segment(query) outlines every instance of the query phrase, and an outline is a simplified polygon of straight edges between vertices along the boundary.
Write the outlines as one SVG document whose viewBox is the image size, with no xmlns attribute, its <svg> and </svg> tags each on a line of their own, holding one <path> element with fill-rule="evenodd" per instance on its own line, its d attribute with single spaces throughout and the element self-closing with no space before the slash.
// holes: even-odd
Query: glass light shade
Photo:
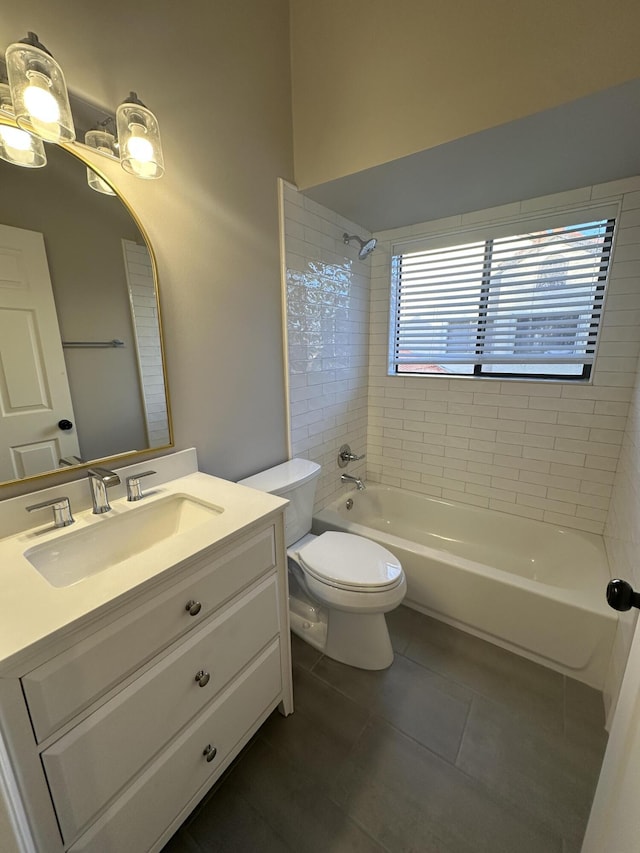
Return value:
<svg viewBox="0 0 640 853">
<path fill-rule="evenodd" d="M 16 121 L 21 128 L 49 142 L 72 142 L 75 138 L 75 131 L 64 76 L 58 64 L 53 58 L 40 44 L 34 34 L 29 34 L 27 41 L 12 44 L 7 49 L 5 59 Z"/>
<path fill-rule="evenodd" d="M 12 164 L 28 168 L 39 168 L 46 165 L 46 156 L 42 141 L 23 130 L 9 125 L 0 124 L 0 158 Z M 13 109 L 9 86 L 5 83 L 0 83 L 0 111 L 13 118 Z"/>
<path fill-rule="evenodd" d="M 28 168 L 39 168 L 45 166 L 47 161 L 42 141 L 21 129 L 8 126 L 0 125 L 0 158 L 12 164 Z"/>
<path fill-rule="evenodd" d="M 164 173 L 164 165 L 158 123 L 153 113 L 139 102 L 135 93 L 131 93 L 129 100 L 119 105 L 116 112 L 116 118 L 121 165 L 128 172 L 142 178 L 149 179 L 160 178 Z"/>
<path fill-rule="evenodd" d="M 97 129 L 86 132 L 85 136 L 85 144 L 103 154 L 117 159 L 116 140 L 112 133 L 100 129 Z M 87 167 L 87 181 L 89 186 L 96 191 L 106 195 L 115 196 L 115 192 L 106 181 L 101 178 L 89 167 Z"/>
</svg>

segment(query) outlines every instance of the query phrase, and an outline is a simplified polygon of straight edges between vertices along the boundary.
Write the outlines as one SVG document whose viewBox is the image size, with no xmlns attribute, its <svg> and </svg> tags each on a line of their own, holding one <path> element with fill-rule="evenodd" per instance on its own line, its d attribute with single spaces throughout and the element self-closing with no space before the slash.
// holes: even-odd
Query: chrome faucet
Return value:
<svg viewBox="0 0 640 853">
<path fill-rule="evenodd" d="M 111 507 L 108 500 L 107 491 L 109 487 L 117 485 L 121 482 L 119 476 L 115 473 L 105 468 L 98 467 L 87 470 L 88 475 L 94 514 L 101 514 L 109 511 Z"/>
<path fill-rule="evenodd" d="M 342 482 L 350 482 L 354 483 L 359 491 L 365 489 L 365 486 L 361 479 L 351 475 L 347 474 L 342 474 L 340 478 Z"/>
</svg>

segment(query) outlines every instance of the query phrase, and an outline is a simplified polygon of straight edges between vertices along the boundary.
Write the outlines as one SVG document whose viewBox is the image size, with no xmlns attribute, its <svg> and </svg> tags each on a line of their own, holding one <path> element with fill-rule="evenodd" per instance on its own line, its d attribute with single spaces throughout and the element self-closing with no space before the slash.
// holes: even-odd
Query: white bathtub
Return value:
<svg viewBox="0 0 640 853">
<path fill-rule="evenodd" d="M 603 540 L 600 536 L 557 527 L 550 524 L 371 484 L 365 491 L 348 493 L 354 507 L 347 509 L 347 495 L 315 515 L 313 531 L 319 533 L 329 529 L 349 531 L 379 541 L 400 559 L 406 574 L 408 587 L 406 604 L 602 690 L 617 622 L 616 615 L 605 602 L 605 589 L 610 576 Z"/>
</svg>

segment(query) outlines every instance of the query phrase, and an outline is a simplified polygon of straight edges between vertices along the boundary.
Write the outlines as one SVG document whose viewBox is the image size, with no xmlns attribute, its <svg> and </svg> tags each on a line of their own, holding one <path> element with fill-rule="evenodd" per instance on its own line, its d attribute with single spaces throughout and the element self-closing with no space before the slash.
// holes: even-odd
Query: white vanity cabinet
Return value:
<svg viewBox="0 0 640 853">
<path fill-rule="evenodd" d="M 286 570 L 281 509 L 198 554 L 178 568 L 136 588 L 124 601 L 54 638 L 45 651 L 40 642 L 30 661 L 28 649 L 0 679 L 0 722 L 3 740 L 0 761 L 4 794 L 16 822 L 12 840 L 18 850 L 39 853 L 114 853 L 158 851 L 271 712 L 279 705 L 285 715 L 292 711 Z"/>
</svg>

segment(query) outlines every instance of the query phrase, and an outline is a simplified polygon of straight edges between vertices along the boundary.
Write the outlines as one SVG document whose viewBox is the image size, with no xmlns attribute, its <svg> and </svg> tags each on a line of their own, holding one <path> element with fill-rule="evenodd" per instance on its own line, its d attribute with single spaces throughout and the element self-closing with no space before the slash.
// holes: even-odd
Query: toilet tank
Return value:
<svg viewBox="0 0 640 853">
<path fill-rule="evenodd" d="M 288 499 L 290 502 L 285 511 L 285 540 L 288 547 L 311 531 L 313 509 L 317 480 L 322 466 L 309 460 L 297 458 L 289 461 L 239 481 L 240 484 Z"/>
</svg>

